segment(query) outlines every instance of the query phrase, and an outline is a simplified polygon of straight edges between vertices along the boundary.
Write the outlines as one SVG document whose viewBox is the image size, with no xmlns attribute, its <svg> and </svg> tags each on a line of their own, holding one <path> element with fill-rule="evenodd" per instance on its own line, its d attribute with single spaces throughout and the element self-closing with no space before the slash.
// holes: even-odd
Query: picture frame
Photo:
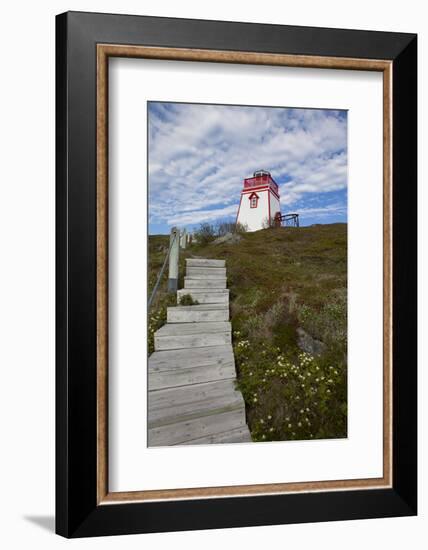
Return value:
<svg viewBox="0 0 428 550">
<path fill-rule="evenodd" d="M 88 13 L 69 12 L 56 17 L 56 437 L 56 533 L 66 537 L 78 537 L 356 519 L 415 515 L 417 511 L 417 472 L 416 275 L 417 35 L 410 34 Z M 384 290 L 383 437 L 384 477 L 377 479 L 343 480 L 281 484 L 144 492 L 144 488 L 126 493 L 109 493 L 108 482 L 108 135 L 108 60 L 112 57 L 141 57 L 155 59 L 372 71 L 383 72 L 383 188 Z"/>
</svg>

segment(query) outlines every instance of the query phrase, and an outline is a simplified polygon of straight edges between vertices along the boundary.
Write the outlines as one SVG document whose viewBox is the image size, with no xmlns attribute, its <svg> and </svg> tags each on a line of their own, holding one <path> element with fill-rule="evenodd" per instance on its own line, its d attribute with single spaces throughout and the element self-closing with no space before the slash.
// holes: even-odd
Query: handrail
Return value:
<svg viewBox="0 0 428 550">
<path fill-rule="evenodd" d="M 171 250 L 176 238 L 177 238 L 178 232 L 175 232 L 173 237 L 170 241 L 170 245 L 163 264 L 159 274 L 155 285 L 148 301 L 148 309 L 150 309 L 151 305 L 159 286 L 162 277 L 169 257 Z"/>
</svg>

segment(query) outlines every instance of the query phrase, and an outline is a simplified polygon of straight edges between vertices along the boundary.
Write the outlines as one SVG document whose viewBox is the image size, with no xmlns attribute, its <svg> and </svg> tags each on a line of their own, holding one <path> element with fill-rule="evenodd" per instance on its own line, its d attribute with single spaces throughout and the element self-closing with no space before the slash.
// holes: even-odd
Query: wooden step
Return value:
<svg viewBox="0 0 428 550">
<path fill-rule="evenodd" d="M 200 278 L 184 277 L 184 289 L 195 289 L 200 288 L 209 289 L 214 288 L 225 289 L 227 284 L 227 278 L 212 278 L 214 279 L 206 278 Z"/>
<path fill-rule="evenodd" d="M 230 322 L 197 322 L 195 323 L 168 323 L 155 332 L 154 337 L 154 343 L 155 351 L 200 347 L 217 346 L 231 343 L 231 326 Z"/>
<path fill-rule="evenodd" d="M 229 292 L 227 288 L 225 261 L 200 258 L 186 259 L 187 272 L 185 287 L 177 292 L 177 302 L 183 295 L 189 295 L 199 303 L 191 306 L 180 305 L 167 308 L 167 323 L 154 334 L 155 352 L 149 357 L 148 376 L 148 443 L 149 447 L 189 444 L 231 443 L 251 441 L 245 417 L 245 405 L 241 392 L 235 389 L 236 379 L 235 361 L 231 340 L 231 324 L 229 320 Z"/>
<path fill-rule="evenodd" d="M 250 433 L 247 425 L 241 427 L 236 428 L 223 432 L 217 433 L 186 441 L 180 444 L 184 445 L 214 444 L 231 443 L 252 442 Z"/>
<path fill-rule="evenodd" d="M 181 296 L 186 295 L 190 295 L 192 299 L 196 301 L 200 304 L 229 304 L 229 289 L 181 289 L 177 291 L 177 303 L 179 303 Z"/>
<path fill-rule="evenodd" d="M 194 267 L 188 266 L 186 269 L 186 277 L 199 278 L 203 277 L 212 278 L 226 278 L 226 268 L 208 267 Z"/>
<path fill-rule="evenodd" d="M 228 321 L 229 317 L 229 307 L 225 304 L 204 304 L 200 305 L 184 306 L 167 307 L 167 322 L 170 323 L 197 322 L 203 322 Z"/>
<path fill-rule="evenodd" d="M 151 414 L 148 427 L 151 428 L 179 422 L 202 416 L 210 416 L 234 410 L 244 410 L 244 401 L 240 392 L 235 390 L 235 380 L 221 380 L 216 381 L 172 388 L 150 391 L 148 397 L 148 403 Z"/>
<path fill-rule="evenodd" d="M 227 345 L 193 349 L 185 349 L 179 350 L 154 352 L 150 357 L 149 363 L 149 367 L 158 372 L 174 369 L 179 369 L 188 367 L 191 363 L 197 366 L 212 365 L 214 362 L 223 364 L 226 361 L 234 358 L 232 345 L 228 344 Z"/>
<path fill-rule="evenodd" d="M 186 261 L 186 265 L 189 267 L 211 267 L 224 268 L 225 266 L 225 260 L 212 259 L 192 258 L 187 258 Z"/>
<path fill-rule="evenodd" d="M 181 422 L 149 428 L 148 433 L 148 447 L 161 446 L 181 445 L 192 439 L 201 438 L 221 432 L 228 428 L 231 430 L 246 426 L 245 421 L 245 413 L 240 409 L 194 418 Z"/>
<path fill-rule="evenodd" d="M 150 390 L 155 390 L 192 384 L 228 379 L 236 379 L 236 374 L 233 350 L 231 345 L 155 352 L 149 357 L 148 383 Z"/>
</svg>

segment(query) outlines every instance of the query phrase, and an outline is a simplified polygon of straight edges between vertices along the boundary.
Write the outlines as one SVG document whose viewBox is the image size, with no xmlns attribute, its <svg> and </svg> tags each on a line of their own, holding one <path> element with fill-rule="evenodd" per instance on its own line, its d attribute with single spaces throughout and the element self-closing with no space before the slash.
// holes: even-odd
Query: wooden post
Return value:
<svg viewBox="0 0 428 550">
<path fill-rule="evenodd" d="M 172 293 L 177 291 L 178 287 L 178 275 L 179 253 L 179 249 L 180 233 L 178 229 L 174 227 L 171 231 L 170 240 L 170 247 L 169 264 L 168 287 L 168 291 Z"/>
<path fill-rule="evenodd" d="M 187 240 L 187 232 L 184 228 L 180 235 L 180 246 L 183 250 L 184 249 L 186 248 Z"/>
</svg>

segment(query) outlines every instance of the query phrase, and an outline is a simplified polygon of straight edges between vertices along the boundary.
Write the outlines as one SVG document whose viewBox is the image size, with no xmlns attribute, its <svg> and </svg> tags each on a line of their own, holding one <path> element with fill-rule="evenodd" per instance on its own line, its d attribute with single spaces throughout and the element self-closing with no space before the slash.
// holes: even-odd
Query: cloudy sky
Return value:
<svg viewBox="0 0 428 550">
<path fill-rule="evenodd" d="M 214 223 L 219 220 L 236 219 L 243 179 L 252 176 L 253 172 L 260 169 L 268 170 L 279 186 L 282 213 L 299 212 L 301 224 L 347 222 L 347 113 L 343 111 L 326 110 L 189 104 L 148 102 L 149 135 L 149 234 L 168 233 L 172 226 L 192 228 L 205 221 Z"/>
</svg>

